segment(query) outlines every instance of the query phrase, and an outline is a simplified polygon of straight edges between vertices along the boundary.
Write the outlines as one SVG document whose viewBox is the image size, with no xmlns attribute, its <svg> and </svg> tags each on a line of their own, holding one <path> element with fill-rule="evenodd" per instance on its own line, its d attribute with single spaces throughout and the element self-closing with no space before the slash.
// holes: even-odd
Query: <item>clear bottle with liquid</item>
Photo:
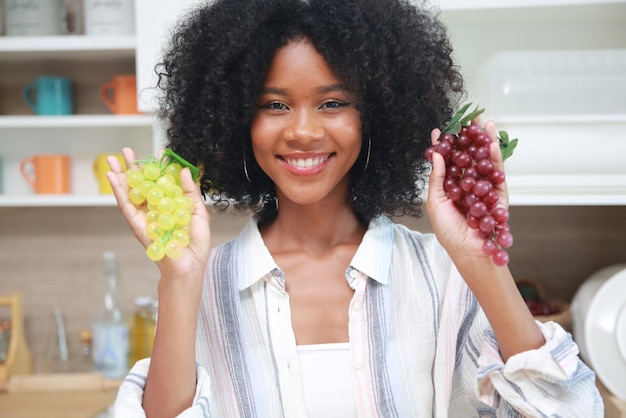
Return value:
<svg viewBox="0 0 626 418">
<path fill-rule="evenodd" d="M 116 379 L 123 378 L 128 371 L 129 337 L 129 328 L 123 313 L 120 292 L 118 285 L 118 274 L 115 253 L 107 250 L 103 255 L 103 280 L 99 305 L 96 312 L 92 328 L 92 358 L 94 366 L 94 371 L 101 373 L 107 378 Z"/>
</svg>

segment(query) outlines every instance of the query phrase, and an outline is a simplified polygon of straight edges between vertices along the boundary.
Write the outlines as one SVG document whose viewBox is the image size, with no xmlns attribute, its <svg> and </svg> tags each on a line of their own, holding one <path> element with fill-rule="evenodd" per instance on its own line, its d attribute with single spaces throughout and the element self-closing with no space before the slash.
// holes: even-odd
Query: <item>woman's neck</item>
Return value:
<svg viewBox="0 0 626 418">
<path fill-rule="evenodd" d="M 310 205 L 304 206 L 284 201 L 279 203 L 278 215 L 275 220 L 261 229 L 261 233 L 270 251 L 283 253 L 304 251 L 316 254 L 322 254 L 331 250 L 338 245 L 359 244 L 367 228 L 359 219 L 354 211 L 347 203 L 331 205 L 323 204 Z"/>
</svg>

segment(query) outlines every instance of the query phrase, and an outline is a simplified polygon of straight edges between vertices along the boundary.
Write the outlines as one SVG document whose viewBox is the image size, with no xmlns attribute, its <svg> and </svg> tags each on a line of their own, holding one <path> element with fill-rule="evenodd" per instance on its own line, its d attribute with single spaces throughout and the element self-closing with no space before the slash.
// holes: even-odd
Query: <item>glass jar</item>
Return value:
<svg viewBox="0 0 626 418">
<path fill-rule="evenodd" d="M 129 362 L 131 366 L 137 361 L 151 356 L 154 339 L 158 303 L 155 298 L 147 296 L 141 296 L 134 299 L 135 308 L 133 317 L 131 337 L 131 346 Z"/>
</svg>

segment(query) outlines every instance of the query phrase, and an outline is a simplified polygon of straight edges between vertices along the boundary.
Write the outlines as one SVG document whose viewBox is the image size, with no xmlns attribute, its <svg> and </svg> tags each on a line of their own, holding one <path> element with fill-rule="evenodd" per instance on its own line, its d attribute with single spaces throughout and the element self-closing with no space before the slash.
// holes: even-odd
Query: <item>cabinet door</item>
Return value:
<svg viewBox="0 0 626 418">
<path fill-rule="evenodd" d="M 154 69 L 162 54 L 163 47 L 168 43 L 167 35 L 182 13 L 200 2 L 200 0 L 136 0 L 136 35 L 137 41 L 136 62 L 137 84 L 139 99 L 138 107 L 140 111 L 148 113 L 154 111 L 156 107 L 154 102 L 155 94 L 154 88 L 157 78 Z"/>
</svg>

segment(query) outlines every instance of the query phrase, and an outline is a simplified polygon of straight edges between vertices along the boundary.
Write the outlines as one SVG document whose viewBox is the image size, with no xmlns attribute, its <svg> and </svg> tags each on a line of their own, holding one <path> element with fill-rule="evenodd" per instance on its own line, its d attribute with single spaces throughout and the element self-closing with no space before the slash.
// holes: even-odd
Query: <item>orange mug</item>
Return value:
<svg viewBox="0 0 626 418">
<path fill-rule="evenodd" d="M 70 193 L 70 158 L 66 155 L 58 155 L 50 154 L 48 155 L 38 155 L 22 160 L 20 166 L 21 173 L 37 194 L 66 194 Z"/>
<path fill-rule="evenodd" d="M 117 75 L 111 80 L 101 85 L 100 92 L 101 99 L 108 108 L 115 114 L 139 114 L 137 104 L 136 75 Z"/>
<path fill-rule="evenodd" d="M 109 155 L 114 156 L 119 160 L 121 165 L 124 170 L 126 170 L 126 166 L 125 159 L 123 155 L 118 153 L 112 153 L 110 154 L 99 154 L 94 161 L 93 166 L 93 171 L 99 185 L 99 192 L 102 194 L 112 194 L 113 192 L 111 185 L 106 176 L 106 174 L 110 169 L 107 159 Z"/>
</svg>

